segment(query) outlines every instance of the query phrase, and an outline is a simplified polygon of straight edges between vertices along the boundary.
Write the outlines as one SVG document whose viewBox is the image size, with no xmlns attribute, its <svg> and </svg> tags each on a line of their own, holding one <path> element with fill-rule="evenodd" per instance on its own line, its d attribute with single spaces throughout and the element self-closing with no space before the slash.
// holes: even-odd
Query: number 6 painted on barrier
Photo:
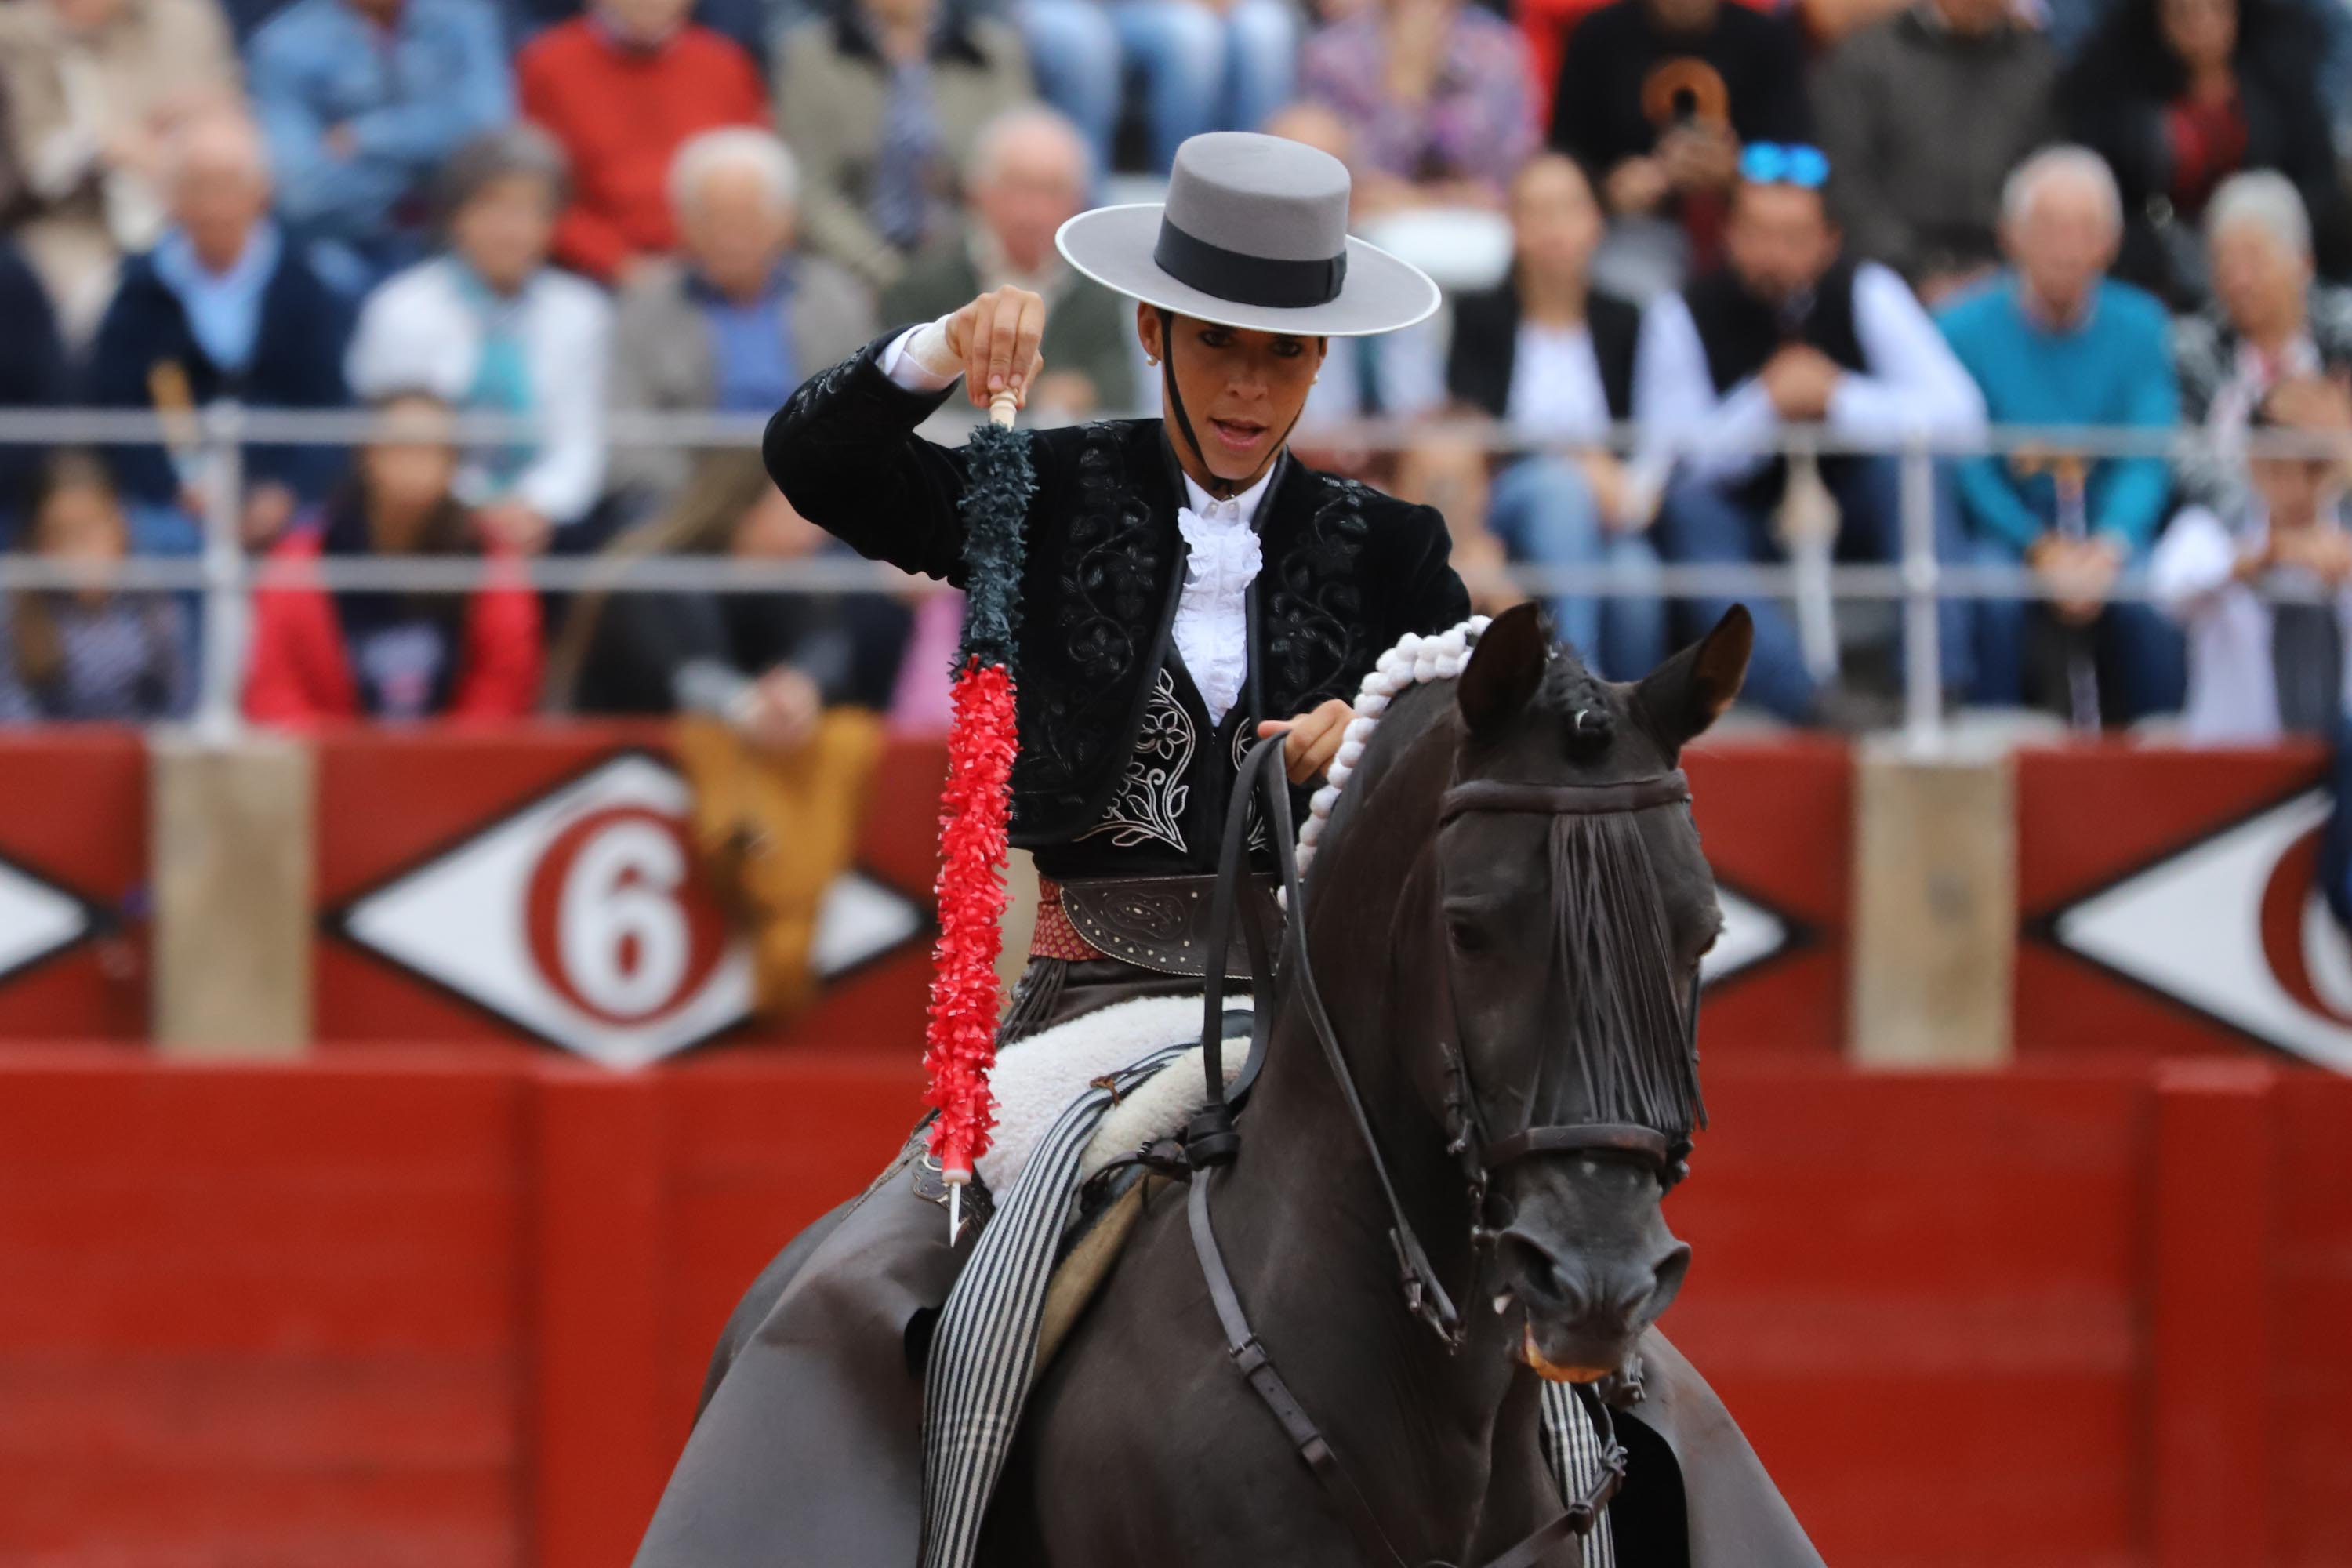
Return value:
<svg viewBox="0 0 2352 1568">
<path fill-rule="evenodd" d="M 609 825 L 582 846 L 562 884 L 557 913 L 558 952 L 566 977 L 583 1000 L 616 1017 L 641 1017 L 656 1012 L 677 999 L 692 959 L 693 939 L 678 895 L 687 869 L 678 838 L 650 820 L 624 819 Z"/>
</svg>

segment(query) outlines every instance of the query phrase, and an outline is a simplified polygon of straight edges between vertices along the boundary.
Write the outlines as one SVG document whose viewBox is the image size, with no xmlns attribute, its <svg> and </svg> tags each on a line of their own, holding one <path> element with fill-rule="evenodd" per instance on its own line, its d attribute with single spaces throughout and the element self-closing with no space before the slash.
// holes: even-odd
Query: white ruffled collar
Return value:
<svg viewBox="0 0 2352 1568">
<path fill-rule="evenodd" d="M 1261 540 L 1252 522 L 1273 477 L 1272 472 L 1231 500 L 1214 500 L 1188 476 L 1184 479 L 1187 503 L 1179 509 L 1178 524 L 1189 551 L 1173 632 L 1174 641 L 1213 724 L 1220 724 L 1237 699 L 1247 675 L 1247 593 L 1262 565 Z"/>
</svg>

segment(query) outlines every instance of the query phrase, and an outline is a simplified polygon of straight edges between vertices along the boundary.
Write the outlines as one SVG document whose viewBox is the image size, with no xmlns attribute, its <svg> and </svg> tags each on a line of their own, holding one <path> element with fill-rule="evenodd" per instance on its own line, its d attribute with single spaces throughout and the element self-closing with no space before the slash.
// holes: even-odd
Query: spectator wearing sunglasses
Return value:
<svg viewBox="0 0 2352 1568">
<path fill-rule="evenodd" d="M 1577 24 L 1562 58 L 1552 109 L 1549 144 L 1582 163 L 1617 226 L 1611 249 L 1620 257 L 1641 256 L 1619 282 L 1645 290 L 1679 282 L 1686 258 L 1704 267 L 1716 257 L 1742 145 L 1751 141 L 1798 142 L 1812 133 L 1801 41 L 1795 26 L 1784 17 L 1719 0 L 1615 0 Z"/>
<path fill-rule="evenodd" d="M 1895 446 L 1911 437 L 1961 437 L 1980 430 L 1985 415 L 1979 393 L 1904 281 L 1883 265 L 1849 259 L 1825 205 L 1829 162 L 1813 146 L 1758 143 L 1746 149 L 1726 228 L 1726 265 L 1647 308 L 1635 356 L 1635 415 L 1654 440 L 1674 449 L 1645 458 L 1645 467 L 1672 466 L 1657 534 L 1670 563 L 1760 563 L 1781 555 L 1773 519 L 1787 487 L 1788 464 L 1756 448 L 1791 426 L 1823 426 L 1835 437 Z M 1891 457 L 1827 457 L 1820 468 L 1840 513 L 1836 548 L 1842 556 L 1891 562 L 1901 553 L 1897 464 Z M 1778 604 L 1753 604 L 1757 641 L 1745 688 L 1749 698 L 1795 723 L 1845 717 L 1853 706 L 1807 671 L 1794 622 Z M 1965 690 L 1969 665 L 1961 605 L 1945 605 L 1939 649 L 1947 689 Z M 1939 505 L 1936 521 L 1938 557 L 1957 561 L 1962 545 L 1951 508 Z M 1703 625 L 1730 607 L 1728 595 L 1693 601 Z"/>
</svg>

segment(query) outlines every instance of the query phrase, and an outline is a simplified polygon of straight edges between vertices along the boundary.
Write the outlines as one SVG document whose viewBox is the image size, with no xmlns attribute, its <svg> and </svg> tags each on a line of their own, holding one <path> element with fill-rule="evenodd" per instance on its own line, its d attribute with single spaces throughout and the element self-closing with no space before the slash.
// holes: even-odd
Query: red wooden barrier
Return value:
<svg viewBox="0 0 2352 1568">
<path fill-rule="evenodd" d="M 319 741 L 317 1032 L 327 1047 L 455 1040 L 509 1049 L 544 1041 L 595 1052 L 616 1033 L 646 1042 L 626 1063 L 715 1040 L 776 1044 L 778 1033 L 751 1028 L 701 949 L 724 941 L 719 913 L 690 873 L 659 885 L 626 858 L 586 853 L 604 832 L 678 826 L 688 788 L 669 759 L 665 724 L 532 726 L 500 732 L 348 731 Z M 936 743 L 899 742 L 889 747 L 870 782 L 855 879 L 867 903 L 879 909 L 878 933 L 783 1037 L 911 1049 L 919 1040 L 929 969 L 929 898 L 943 752 Z M 593 1019 L 581 1000 L 602 971 L 618 966 L 644 919 L 674 924 L 693 953 L 665 984 L 625 984 L 631 998 Z M 571 941 L 562 928 L 569 911 L 604 902 L 604 941 Z M 598 866 L 617 886 L 592 886 Z M 627 915 L 613 895 L 627 891 Z"/>
<path fill-rule="evenodd" d="M 2268 1499 L 2276 1562 L 2302 1568 L 2351 1564 L 2352 1561 L 2352 1350 L 2347 1350 L 2352 1319 L 2352 1080 L 2296 1073 L 2283 1079 L 2275 1108 L 2277 1151 L 2273 1222 L 2276 1246 L 2267 1272 L 2273 1298 L 2271 1364 L 2248 1373 L 2246 1399 L 2273 1413 Z"/>
<path fill-rule="evenodd" d="M 2026 750 L 2016 758 L 2021 931 L 2015 985 L 2015 1037 L 2020 1059 L 2097 1057 L 2147 1062 L 2179 1055 L 2242 1056 L 2261 1047 L 2352 1071 L 2352 949 L 2315 896 L 2311 871 L 2326 808 L 2319 748 L 2306 745 L 2242 751 L 2156 750 L 2116 742 Z"/>
<path fill-rule="evenodd" d="M 352 731 L 320 741 L 318 1035 L 329 1048 L 428 1039 L 512 1047 L 538 1038 L 593 1053 L 612 1049 L 575 1005 L 601 949 L 523 931 L 522 910 L 596 900 L 598 889 L 573 885 L 590 862 L 582 835 L 674 818 L 684 798 L 660 724 L 535 727 L 498 733 Z M 1702 745 L 1689 758 L 1698 820 L 1724 889 L 1728 921 L 1706 1026 L 1709 1048 L 1833 1056 L 1843 1032 L 1852 763 L 1843 742 L 1801 739 Z M 688 963 L 623 1023 L 660 1056 L 694 1047 L 823 1040 L 909 1053 L 918 1047 L 927 981 L 937 797 L 945 758 L 938 744 L 898 741 L 877 769 L 857 862 L 866 898 L 913 917 L 895 931 L 883 921 L 879 952 L 825 987 L 812 1013 L 781 1034 L 743 1026 L 713 999 L 724 980 L 706 963 Z M 642 876 L 626 886 L 631 908 L 716 937 L 718 916 L 692 883 L 650 889 Z"/>
<path fill-rule="evenodd" d="M 142 1039 L 147 1035 L 147 758 L 141 735 L 134 730 L 72 726 L 0 736 L 0 1038 Z"/>
<path fill-rule="evenodd" d="M 19 1047 L 0 1058 L 0 1562 L 139 1568 L 332 1563 L 338 1568 L 618 1568 L 682 1439 L 709 1347 L 741 1287 L 791 1233 L 863 1183 L 905 1131 L 917 1087 L 908 1065 L 824 1051 L 715 1058 L 627 1078 L 478 1056 L 384 1050 L 302 1068 L 181 1068 Z M 1666 1327 L 1717 1383 L 1832 1562 L 1907 1565 L 2352 1562 L 2352 1083 L 2305 1072 L 2042 1070 L 1988 1078 L 1882 1078 L 1748 1068 L 1710 1075 L 1716 1121 L 1669 1213 L 1696 1261 Z"/>
<path fill-rule="evenodd" d="M 2260 1395 L 2261 1371 L 2273 1365 L 2277 1153 L 2273 1072 L 2257 1062 L 2184 1061 L 2159 1068 L 2157 1085 L 2151 1318 L 2154 1519 L 2158 1563 L 2167 1568 L 2189 1568 L 2220 1561 L 2267 1562 L 2272 1545 L 2273 1413 Z"/>
</svg>

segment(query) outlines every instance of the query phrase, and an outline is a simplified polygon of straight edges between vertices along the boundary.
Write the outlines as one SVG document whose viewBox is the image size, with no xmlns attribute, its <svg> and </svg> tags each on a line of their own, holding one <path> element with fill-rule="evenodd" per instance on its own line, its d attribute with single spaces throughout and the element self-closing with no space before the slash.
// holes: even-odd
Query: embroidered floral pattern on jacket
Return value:
<svg viewBox="0 0 2352 1568">
<path fill-rule="evenodd" d="M 1057 612 L 1045 624 L 1057 627 L 1067 666 L 1050 674 L 1024 671 L 1024 749 L 1014 774 L 1017 792 L 1047 795 L 1066 812 L 1080 808 L 1109 763 L 1105 753 L 1125 738 L 1132 703 L 1143 696 L 1137 665 L 1156 653 L 1170 559 L 1149 503 L 1129 475 L 1121 447 L 1129 426 L 1105 425 L 1087 427 L 1076 454 L 1074 505 L 1059 545 L 1033 544 L 1033 559 L 1043 552 L 1051 571 Z"/>
<path fill-rule="evenodd" d="M 1193 721 L 1179 699 L 1171 676 L 1164 666 L 1157 674 L 1124 779 L 1100 822 L 1076 837 L 1081 840 L 1108 834 L 1115 847 L 1129 847 L 1149 842 L 1163 843 L 1181 853 L 1188 849 L 1181 823 L 1191 787 L 1184 780 L 1198 743 Z"/>
<path fill-rule="evenodd" d="M 1366 607 L 1357 564 L 1370 531 L 1364 512 L 1369 491 L 1360 482 L 1315 475 L 1322 495 L 1307 525 L 1269 564 L 1264 602 L 1265 649 L 1276 690 L 1294 701 L 1316 693 L 1334 694 L 1348 684 L 1347 672 L 1369 661 L 1364 650 Z"/>
</svg>

